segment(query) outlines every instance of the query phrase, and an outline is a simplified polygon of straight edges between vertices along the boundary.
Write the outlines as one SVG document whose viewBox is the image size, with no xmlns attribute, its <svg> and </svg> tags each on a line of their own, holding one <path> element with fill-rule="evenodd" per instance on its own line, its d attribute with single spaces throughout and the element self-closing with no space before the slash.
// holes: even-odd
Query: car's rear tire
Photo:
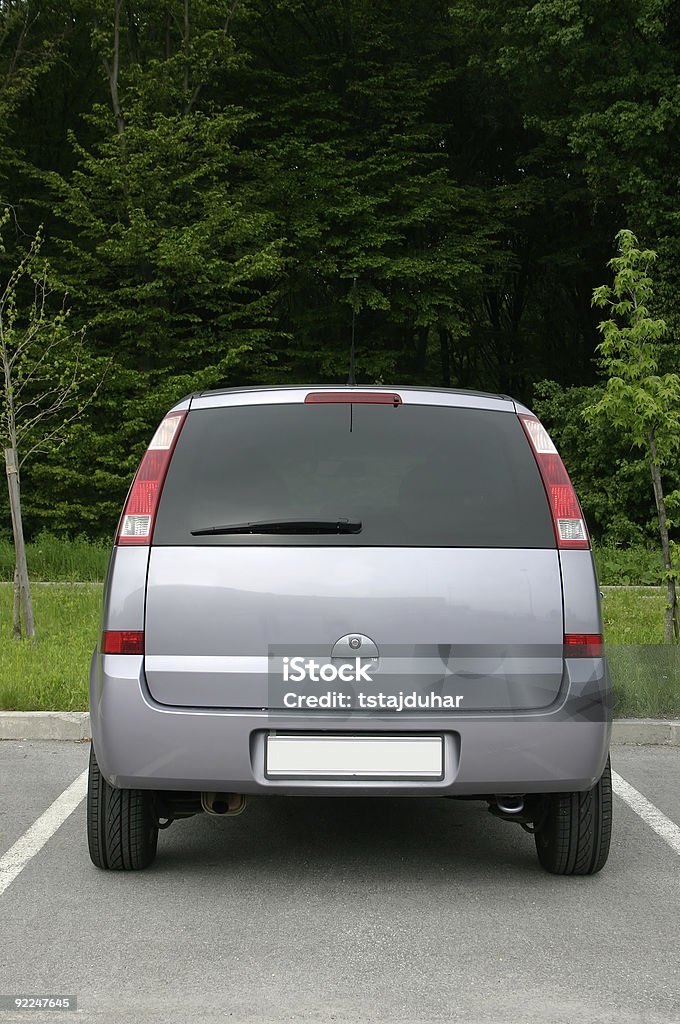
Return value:
<svg viewBox="0 0 680 1024">
<path fill-rule="evenodd" d="M 603 867 L 608 857 L 611 837 L 612 819 L 612 794 L 610 762 L 608 757 L 603 774 L 594 788 L 589 791 L 547 795 L 545 816 L 535 834 L 536 849 L 540 863 L 549 873 L 563 875 L 593 875 Z"/>
<path fill-rule="evenodd" d="M 153 813 L 152 796 L 148 791 L 117 789 L 111 786 L 101 774 L 92 746 L 90 756 L 87 801 L 87 827 L 89 852 L 92 862 L 99 868 L 113 870 L 138 870 L 148 867 L 156 856 L 158 833 L 158 825 Z"/>
</svg>

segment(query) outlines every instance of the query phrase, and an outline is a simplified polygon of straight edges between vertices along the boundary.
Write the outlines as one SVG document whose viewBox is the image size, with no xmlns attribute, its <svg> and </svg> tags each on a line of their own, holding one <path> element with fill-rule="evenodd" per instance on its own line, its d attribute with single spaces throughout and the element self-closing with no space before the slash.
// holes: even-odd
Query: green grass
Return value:
<svg viewBox="0 0 680 1024">
<path fill-rule="evenodd" d="M 31 543 L 27 544 L 27 560 L 30 578 L 37 581 L 101 581 L 104 577 L 111 548 L 111 541 L 92 541 L 82 537 L 70 540 L 56 538 L 48 534 L 41 534 Z M 12 543 L 6 539 L 0 541 L 0 581 L 12 581 L 14 570 L 14 551 Z"/>
<path fill-rule="evenodd" d="M 606 642 L 612 645 L 650 645 L 663 644 L 665 596 L 663 588 L 649 588 L 605 590 L 602 602 L 602 611 Z"/>
<path fill-rule="evenodd" d="M 605 634 L 614 690 L 614 713 L 616 717 L 680 717 L 680 647 L 663 644 L 663 620 L 666 595 L 661 587 L 633 590 L 606 590 L 602 605 Z"/>
<path fill-rule="evenodd" d="M 14 641 L 11 634 L 12 608 L 12 586 L 0 584 L 0 710 L 83 710 L 87 708 L 89 659 L 97 641 L 100 615 L 101 585 L 57 585 L 53 586 L 35 586 L 32 591 L 36 623 L 37 638 L 35 644 L 26 640 Z"/>
<path fill-rule="evenodd" d="M 87 688 L 89 659 L 98 638 L 101 586 L 57 585 L 44 587 L 34 586 L 33 592 L 38 638 L 34 645 L 26 641 L 14 642 L 11 637 L 12 586 L 0 584 L 0 710 L 83 710 L 87 708 Z M 605 630 L 614 683 L 615 715 L 622 717 L 680 717 L 680 648 L 662 645 L 664 597 L 662 590 L 642 590 L 607 591 L 603 603 Z"/>
</svg>

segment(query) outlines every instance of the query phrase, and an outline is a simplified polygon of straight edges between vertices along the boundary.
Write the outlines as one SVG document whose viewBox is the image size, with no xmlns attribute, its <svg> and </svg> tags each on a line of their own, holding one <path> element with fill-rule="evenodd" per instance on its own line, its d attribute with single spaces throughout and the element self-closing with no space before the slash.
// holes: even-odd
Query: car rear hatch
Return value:
<svg viewBox="0 0 680 1024">
<path fill-rule="evenodd" d="M 168 470 L 158 510 L 148 569 L 145 633 L 145 673 L 152 698 L 166 705 L 241 709 L 291 707 L 289 692 L 324 693 L 338 689 L 333 681 L 281 685 L 282 654 L 341 664 L 354 654 L 345 644 L 358 638 L 371 662 L 371 681 L 360 684 L 365 693 L 459 695 L 459 711 L 526 711 L 548 707 L 557 699 L 562 682 L 563 607 L 559 559 L 553 523 L 538 465 L 513 403 L 498 400 L 449 406 L 420 392 L 415 401 L 378 391 L 362 396 L 349 391 L 321 399 L 286 392 L 255 392 L 252 404 L 197 403 L 187 415 Z M 413 710 L 437 710 L 437 702 L 415 706 Z"/>
</svg>

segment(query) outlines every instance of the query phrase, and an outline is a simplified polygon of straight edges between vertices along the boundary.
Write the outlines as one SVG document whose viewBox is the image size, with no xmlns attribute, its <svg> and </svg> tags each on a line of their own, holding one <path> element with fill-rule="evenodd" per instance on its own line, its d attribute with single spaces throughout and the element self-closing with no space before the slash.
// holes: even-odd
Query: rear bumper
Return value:
<svg viewBox="0 0 680 1024">
<path fill-rule="evenodd" d="M 107 656 L 94 652 L 90 677 L 90 704 L 94 749 L 103 775 L 114 787 L 190 791 L 228 791 L 264 795 L 378 795 L 481 796 L 489 794 L 582 791 L 591 788 L 603 772 L 609 746 L 611 727 L 609 679 L 604 661 L 568 663 L 569 686 L 562 702 L 547 712 L 524 714 L 437 714 L 307 713 L 172 707 L 156 703 L 148 692 L 141 656 Z M 445 770 L 443 780 L 403 781 L 300 780 L 267 779 L 264 770 L 265 737 L 272 730 L 300 732 L 409 733 L 444 735 Z"/>
</svg>

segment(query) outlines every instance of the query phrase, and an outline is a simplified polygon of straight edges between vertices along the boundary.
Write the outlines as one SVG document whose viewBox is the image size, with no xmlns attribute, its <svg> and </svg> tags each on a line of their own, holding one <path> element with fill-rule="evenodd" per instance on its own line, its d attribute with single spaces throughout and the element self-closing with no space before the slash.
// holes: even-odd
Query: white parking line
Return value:
<svg viewBox="0 0 680 1024">
<path fill-rule="evenodd" d="M 36 855 L 80 803 L 86 794 L 88 770 L 86 769 L 75 780 L 47 809 L 12 846 L 0 859 L 0 896 L 4 892 L 32 858 Z"/>
<path fill-rule="evenodd" d="M 656 833 L 680 856 L 680 828 L 633 787 L 614 771 L 612 771 L 612 780 L 614 792 Z"/>
</svg>

